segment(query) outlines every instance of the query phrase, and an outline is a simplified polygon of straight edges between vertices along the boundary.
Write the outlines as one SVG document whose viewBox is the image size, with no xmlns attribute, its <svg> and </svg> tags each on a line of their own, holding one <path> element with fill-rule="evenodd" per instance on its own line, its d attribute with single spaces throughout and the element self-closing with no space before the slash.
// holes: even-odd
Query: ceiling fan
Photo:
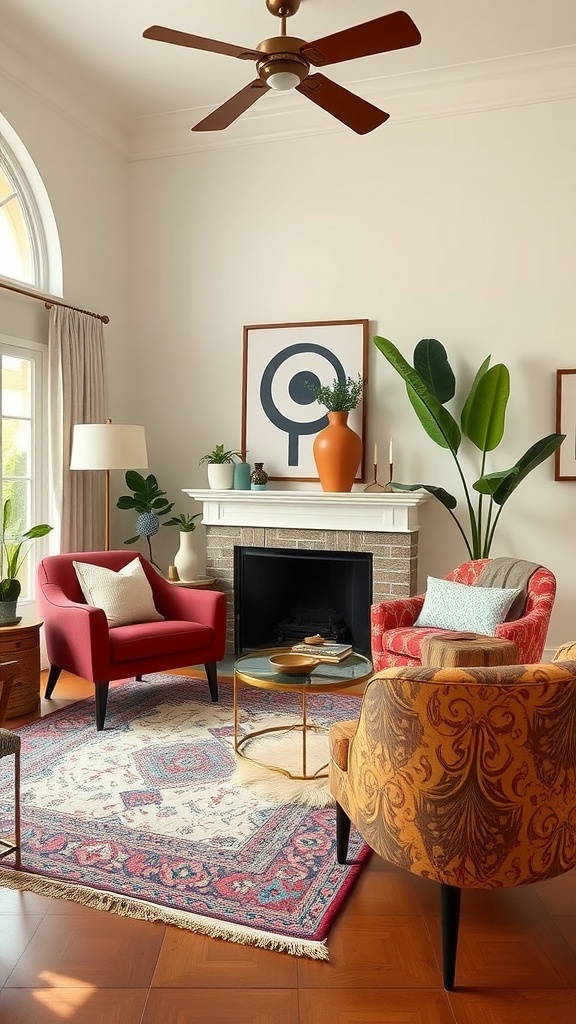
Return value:
<svg viewBox="0 0 576 1024">
<path fill-rule="evenodd" d="M 389 115 L 321 74 L 310 74 L 311 66 L 319 67 L 416 45 L 421 41 L 420 31 L 406 12 L 398 11 L 311 42 L 286 34 L 286 19 L 297 13 L 301 0 L 266 0 L 267 11 L 281 19 L 281 35 L 264 40 L 251 49 L 159 26 L 152 26 L 143 32 L 145 38 L 217 53 L 256 63 L 258 77 L 193 127 L 191 131 L 215 131 L 225 129 L 270 89 L 281 91 L 295 89 L 357 133 L 366 134 L 387 121 Z"/>
</svg>

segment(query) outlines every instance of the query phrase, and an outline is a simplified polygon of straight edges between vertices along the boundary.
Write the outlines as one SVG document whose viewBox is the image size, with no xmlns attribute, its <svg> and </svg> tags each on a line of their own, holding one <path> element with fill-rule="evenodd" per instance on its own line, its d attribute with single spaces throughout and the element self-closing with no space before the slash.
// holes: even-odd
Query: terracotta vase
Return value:
<svg viewBox="0 0 576 1024">
<path fill-rule="evenodd" d="M 362 442 L 360 436 L 347 425 L 348 412 L 328 412 L 329 425 L 317 434 L 313 443 L 313 454 L 322 488 L 325 492 L 347 492 L 351 491 L 362 456 Z"/>
</svg>

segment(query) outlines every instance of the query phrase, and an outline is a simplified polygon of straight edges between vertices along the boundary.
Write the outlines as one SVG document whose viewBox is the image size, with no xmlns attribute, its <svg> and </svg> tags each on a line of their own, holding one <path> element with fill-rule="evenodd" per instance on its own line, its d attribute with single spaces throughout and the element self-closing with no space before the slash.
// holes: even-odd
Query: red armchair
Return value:
<svg viewBox="0 0 576 1024">
<path fill-rule="evenodd" d="M 375 671 L 389 667 L 407 665 L 420 666 L 422 642 L 431 635 L 446 634 L 448 630 L 429 627 L 413 627 L 423 605 L 425 594 L 414 597 L 387 601 L 373 605 L 371 609 L 371 639 L 373 667 Z M 521 618 L 496 625 L 494 636 L 514 641 L 518 651 L 518 662 L 524 664 L 537 664 L 542 657 L 556 590 L 556 579 L 549 569 L 542 567 L 535 571 L 529 581 L 526 605 Z M 446 576 L 446 580 L 471 585 L 475 583 L 490 559 L 480 559 L 463 563 Z"/>
<path fill-rule="evenodd" d="M 140 680 L 144 673 L 161 672 L 190 665 L 204 664 L 212 702 L 218 699 L 217 662 L 224 657 L 226 628 L 226 598 L 223 593 L 208 590 L 180 588 L 166 581 L 145 558 L 133 551 L 109 551 L 70 553 L 46 557 L 39 564 L 37 570 L 37 599 L 44 626 L 50 668 L 45 697 L 50 699 L 62 669 L 95 683 L 96 723 L 98 732 L 103 729 L 110 681 L 135 677 Z M 155 607 L 164 620 L 110 627 L 103 609 L 86 604 L 72 561 L 95 564 L 117 572 L 135 558 L 139 558 L 152 589 Z"/>
</svg>

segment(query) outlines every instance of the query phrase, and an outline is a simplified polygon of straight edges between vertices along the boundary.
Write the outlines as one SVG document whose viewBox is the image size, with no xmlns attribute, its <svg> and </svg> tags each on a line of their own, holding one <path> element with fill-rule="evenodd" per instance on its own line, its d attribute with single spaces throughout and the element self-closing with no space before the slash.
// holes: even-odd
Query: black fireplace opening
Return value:
<svg viewBox="0 0 576 1024">
<path fill-rule="evenodd" d="M 370 658 L 370 608 L 372 601 L 373 570 L 371 553 L 247 547 L 234 547 L 234 562 L 235 653 L 239 655 L 248 651 L 278 646 L 290 646 L 317 632 L 326 638 L 352 644 L 355 650 Z"/>
</svg>

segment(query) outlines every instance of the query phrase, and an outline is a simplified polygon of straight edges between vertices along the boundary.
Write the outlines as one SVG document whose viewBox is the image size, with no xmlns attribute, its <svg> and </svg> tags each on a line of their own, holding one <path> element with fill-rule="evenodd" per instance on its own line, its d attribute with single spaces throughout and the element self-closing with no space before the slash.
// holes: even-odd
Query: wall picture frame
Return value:
<svg viewBox="0 0 576 1024">
<path fill-rule="evenodd" d="M 357 379 L 359 375 L 367 382 L 369 319 L 245 325 L 243 331 L 242 415 L 241 445 L 248 462 L 262 461 L 271 481 L 319 481 L 311 448 L 316 434 L 329 424 L 326 411 L 315 399 L 306 381 L 311 379 L 323 385 L 331 385 L 335 379 Z M 349 415 L 348 424 L 362 438 L 363 454 L 355 482 L 363 482 L 366 412 L 366 385 L 362 401 Z"/>
<path fill-rule="evenodd" d="M 557 369 L 556 374 L 556 431 L 566 435 L 565 439 L 555 453 L 555 467 L 554 480 L 559 481 L 576 480 L 576 369 Z"/>
</svg>

